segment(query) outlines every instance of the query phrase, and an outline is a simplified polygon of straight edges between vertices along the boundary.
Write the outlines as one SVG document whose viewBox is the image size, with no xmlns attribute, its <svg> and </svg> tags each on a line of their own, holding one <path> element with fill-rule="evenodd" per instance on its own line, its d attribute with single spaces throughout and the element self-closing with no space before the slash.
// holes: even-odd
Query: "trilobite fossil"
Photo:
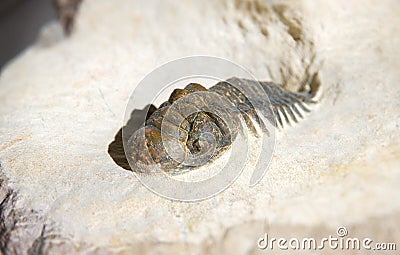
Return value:
<svg viewBox="0 0 400 255">
<path fill-rule="evenodd" d="M 128 141 L 126 155 L 131 164 L 133 171 L 141 173 L 151 172 L 154 166 L 168 173 L 179 174 L 202 165 L 218 157 L 231 147 L 236 138 L 243 130 L 243 125 L 248 128 L 249 133 L 257 137 L 263 131 L 267 136 L 269 132 L 262 119 L 268 120 L 274 127 L 283 127 L 285 123 L 296 122 L 303 118 L 303 114 L 310 111 L 308 106 L 316 103 L 315 92 L 309 92 L 299 93 L 291 92 L 272 82 L 261 82 L 253 80 L 236 78 L 231 78 L 227 80 L 219 82 L 208 89 L 197 83 L 188 84 L 185 88 L 174 90 L 167 101 L 149 111 L 143 127 L 133 134 Z"/>
</svg>

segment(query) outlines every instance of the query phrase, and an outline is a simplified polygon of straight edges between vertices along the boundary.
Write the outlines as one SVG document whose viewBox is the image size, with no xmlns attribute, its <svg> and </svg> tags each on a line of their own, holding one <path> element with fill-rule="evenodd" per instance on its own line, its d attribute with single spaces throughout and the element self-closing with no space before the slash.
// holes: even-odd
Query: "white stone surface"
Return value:
<svg viewBox="0 0 400 255">
<path fill-rule="evenodd" d="M 368 236 L 382 242 L 399 241 L 400 204 L 397 198 L 400 190 L 400 138 L 399 134 L 400 106 L 400 49 L 400 2 L 396 1 L 288 1 L 181 1 L 85 0 L 76 24 L 77 29 L 71 38 L 60 40 L 58 31 L 53 25 L 40 37 L 38 42 L 12 61 L 2 73 L 0 79 L 0 155 L 2 175 L 18 198 L 13 206 L 23 215 L 39 215 L 33 224 L 46 225 L 46 251 L 56 253 L 63 250 L 79 253 L 104 253 L 111 252 L 146 254 L 156 252 L 178 254 L 204 252 L 219 254 L 231 251 L 253 254 L 257 252 L 256 241 L 265 232 L 289 238 L 293 235 L 327 236 L 335 233 L 337 226 L 346 226 L 352 236 Z M 275 152 L 268 173 L 256 187 L 248 188 L 245 174 L 227 190 L 214 198 L 196 203 L 171 202 L 152 193 L 140 184 L 132 173 L 117 166 L 106 151 L 123 122 L 125 106 L 131 92 L 146 74 L 165 62 L 188 55 L 213 55 L 229 59 L 247 68 L 259 79 L 280 82 L 295 90 L 306 76 L 307 67 L 319 72 L 323 86 L 323 98 L 314 111 L 300 124 L 279 132 Z M 40 236 L 41 227 L 33 229 L 33 236 Z"/>
</svg>

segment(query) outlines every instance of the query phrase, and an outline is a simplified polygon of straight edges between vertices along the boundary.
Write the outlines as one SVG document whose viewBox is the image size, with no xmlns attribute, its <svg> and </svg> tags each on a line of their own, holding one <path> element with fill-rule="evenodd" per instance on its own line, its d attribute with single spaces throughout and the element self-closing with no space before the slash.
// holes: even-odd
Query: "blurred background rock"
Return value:
<svg viewBox="0 0 400 255">
<path fill-rule="evenodd" d="M 0 31 L 1 35 L 0 46 L 0 69 L 2 70 L 5 64 L 20 52 L 24 50 L 29 45 L 33 43 L 37 37 L 41 27 L 48 22 L 57 19 L 57 14 L 54 8 L 54 3 L 50 0 L 0 0 Z"/>
</svg>

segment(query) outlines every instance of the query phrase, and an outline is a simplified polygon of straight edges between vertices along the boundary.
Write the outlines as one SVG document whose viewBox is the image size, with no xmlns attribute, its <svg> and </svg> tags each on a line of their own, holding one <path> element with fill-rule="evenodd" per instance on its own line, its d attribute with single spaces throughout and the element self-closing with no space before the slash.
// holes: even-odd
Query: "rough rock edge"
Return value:
<svg viewBox="0 0 400 255">
<path fill-rule="evenodd" d="M 12 232 L 15 228 L 16 223 L 15 214 L 14 210 L 12 208 L 14 207 L 16 195 L 13 191 L 7 188 L 4 180 L 0 179 L 0 194 L 1 199 L 0 206 L 0 250 L 2 254 L 6 254 L 9 249 L 8 245 L 9 245 L 10 236 Z"/>
<path fill-rule="evenodd" d="M 60 235 L 54 223 L 50 223 L 45 220 L 45 213 L 27 209 L 22 209 L 18 208 L 19 199 L 16 191 L 11 188 L 6 178 L 2 173 L 2 168 L 0 164 L 0 255 L 23 254 L 31 255 L 54 254 L 111 254 L 135 250 L 136 252 L 136 247 L 141 247 L 141 244 L 127 247 L 122 247 L 118 249 L 109 247 L 98 247 L 81 242 L 77 242 L 68 237 Z M 157 246 L 157 244 L 153 244 L 145 247 L 150 247 Z"/>
<path fill-rule="evenodd" d="M 17 203 L 19 198 L 16 191 L 9 187 L 8 182 L 5 177 L 0 174 L 0 253 L 5 255 L 10 254 L 27 254 L 31 255 L 42 254 L 48 254 L 51 249 L 56 245 L 63 246 L 68 243 L 68 238 L 61 238 L 58 234 L 53 234 L 54 230 L 44 221 L 43 213 L 25 209 L 18 209 Z M 57 250 L 75 250 L 72 245 L 68 245 L 69 248 L 64 247 Z"/>
<path fill-rule="evenodd" d="M 16 209 L 17 195 L 15 191 L 9 188 L 7 180 L 1 175 L 0 180 L 0 250 L 2 254 L 41 254 L 41 244 L 35 241 L 36 237 L 31 234 L 35 232 L 30 228 L 34 225 L 41 224 L 38 216 L 36 213 L 23 211 Z M 22 236 L 25 239 L 23 243 L 20 239 Z M 22 230 L 23 235 L 20 235 Z"/>
</svg>

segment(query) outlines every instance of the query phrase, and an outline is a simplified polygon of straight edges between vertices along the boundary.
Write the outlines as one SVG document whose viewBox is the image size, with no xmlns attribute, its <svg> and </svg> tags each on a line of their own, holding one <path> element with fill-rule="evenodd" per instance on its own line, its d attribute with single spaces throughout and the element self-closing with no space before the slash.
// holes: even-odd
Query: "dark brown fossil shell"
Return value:
<svg viewBox="0 0 400 255">
<path fill-rule="evenodd" d="M 157 165 L 164 171 L 175 174 L 184 172 L 191 169 L 219 156 L 230 147 L 242 128 L 241 119 L 252 135 L 258 136 L 257 125 L 261 128 L 262 132 L 269 133 L 261 119 L 261 115 L 276 127 L 283 127 L 285 123 L 296 122 L 304 116 L 301 112 L 309 112 L 307 105 L 317 103 L 314 99 L 315 93 L 297 93 L 291 92 L 272 82 L 260 82 L 246 79 L 232 78 L 226 81 L 220 82 L 208 89 L 199 84 L 191 83 L 184 88 L 174 90 L 167 101 L 161 104 L 158 109 L 154 109 L 147 116 L 144 128 L 132 135 L 128 142 L 128 156 L 134 164 L 133 170 L 137 172 L 150 172 L 149 167 Z M 234 109 L 229 109 L 229 106 L 221 106 L 220 101 L 229 101 Z M 169 149 L 164 145 L 169 144 Z M 208 96 L 212 94 L 218 97 Z"/>
</svg>

